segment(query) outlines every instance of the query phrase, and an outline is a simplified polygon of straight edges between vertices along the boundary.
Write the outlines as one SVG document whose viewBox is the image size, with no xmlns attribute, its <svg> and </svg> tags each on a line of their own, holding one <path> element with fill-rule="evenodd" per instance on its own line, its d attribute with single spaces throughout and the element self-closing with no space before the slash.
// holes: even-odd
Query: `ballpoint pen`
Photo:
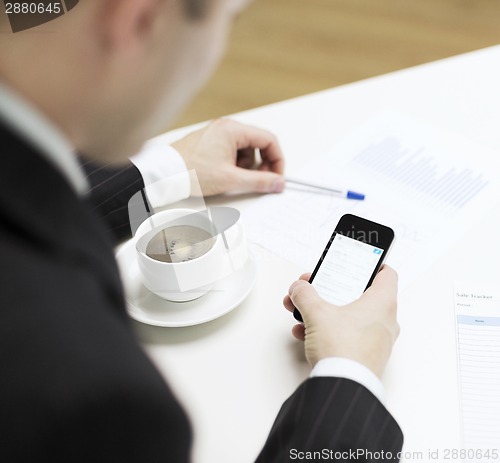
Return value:
<svg viewBox="0 0 500 463">
<path fill-rule="evenodd" d="M 285 180 L 286 182 L 320 190 L 327 191 L 336 195 L 344 197 L 347 199 L 360 200 L 365 200 L 365 194 L 355 192 L 350 190 L 338 189 L 327 186 L 307 182 L 288 177 L 286 177 Z"/>
</svg>

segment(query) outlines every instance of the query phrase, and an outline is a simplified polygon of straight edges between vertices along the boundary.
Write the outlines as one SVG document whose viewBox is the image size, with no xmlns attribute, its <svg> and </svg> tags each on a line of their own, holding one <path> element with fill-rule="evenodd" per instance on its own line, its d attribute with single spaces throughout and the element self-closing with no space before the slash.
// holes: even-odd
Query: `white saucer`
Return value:
<svg viewBox="0 0 500 463">
<path fill-rule="evenodd" d="M 185 302 L 172 302 L 161 298 L 152 293 L 143 285 L 135 252 L 134 240 L 130 240 L 119 249 L 116 256 L 124 288 L 129 315 L 134 319 L 146 324 L 165 327 L 181 327 L 201 324 L 213 320 L 226 314 L 238 306 L 248 295 L 255 284 L 257 273 L 255 264 L 251 259 L 239 270 L 233 274 L 217 282 L 209 292 L 196 300 Z"/>
</svg>

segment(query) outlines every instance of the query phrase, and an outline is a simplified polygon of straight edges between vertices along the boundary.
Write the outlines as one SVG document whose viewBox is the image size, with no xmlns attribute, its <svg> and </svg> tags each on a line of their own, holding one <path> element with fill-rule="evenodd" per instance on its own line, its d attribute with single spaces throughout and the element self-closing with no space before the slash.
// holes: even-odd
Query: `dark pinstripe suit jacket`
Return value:
<svg viewBox="0 0 500 463">
<path fill-rule="evenodd" d="M 113 238 L 123 238 L 128 234 L 127 200 L 143 184 L 138 171 L 132 166 L 122 169 L 103 169 L 87 163 L 85 167 L 93 187 L 90 207 L 78 198 L 62 176 L 31 147 L 0 126 L 0 143 L 2 158 L 0 179 L 0 461 L 13 462 L 87 463 L 114 462 L 126 463 L 181 462 L 189 460 L 191 430 L 184 413 L 168 387 L 138 346 L 128 322 L 117 270 L 112 251 Z M 380 402 L 364 387 L 348 380 L 335 378 L 314 378 L 304 382 L 282 407 L 258 460 L 262 462 L 292 461 L 306 451 L 343 451 L 346 461 L 355 450 L 396 452 L 402 447 L 402 434 L 397 424 Z M 357 461 L 372 461 L 361 456 Z"/>
</svg>

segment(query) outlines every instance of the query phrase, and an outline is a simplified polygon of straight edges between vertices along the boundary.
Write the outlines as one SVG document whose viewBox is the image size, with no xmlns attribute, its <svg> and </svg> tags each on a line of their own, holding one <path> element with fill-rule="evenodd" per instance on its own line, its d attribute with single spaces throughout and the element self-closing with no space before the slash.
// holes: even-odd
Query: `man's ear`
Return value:
<svg viewBox="0 0 500 463">
<path fill-rule="evenodd" d="M 100 23 L 104 29 L 107 44 L 113 48 L 129 47 L 137 40 L 151 32 L 160 9 L 161 4 L 166 0 L 107 0 L 103 1 L 99 9 L 102 13 Z"/>
</svg>

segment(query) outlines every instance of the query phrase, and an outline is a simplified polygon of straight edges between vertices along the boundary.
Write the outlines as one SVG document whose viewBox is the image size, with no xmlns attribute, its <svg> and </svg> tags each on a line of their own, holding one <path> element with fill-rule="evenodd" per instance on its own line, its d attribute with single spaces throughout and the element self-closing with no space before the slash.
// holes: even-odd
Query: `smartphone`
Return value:
<svg viewBox="0 0 500 463">
<path fill-rule="evenodd" d="M 394 232 L 391 228 L 351 214 L 342 216 L 328 242 L 313 272 L 309 281 L 323 299 L 336 305 L 346 305 L 359 298 L 372 283 L 384 261 L 394 240 Z M 299 321 L 303 321 L 300 313 L 296 308 L 293 316 Z"/>
</svg>

